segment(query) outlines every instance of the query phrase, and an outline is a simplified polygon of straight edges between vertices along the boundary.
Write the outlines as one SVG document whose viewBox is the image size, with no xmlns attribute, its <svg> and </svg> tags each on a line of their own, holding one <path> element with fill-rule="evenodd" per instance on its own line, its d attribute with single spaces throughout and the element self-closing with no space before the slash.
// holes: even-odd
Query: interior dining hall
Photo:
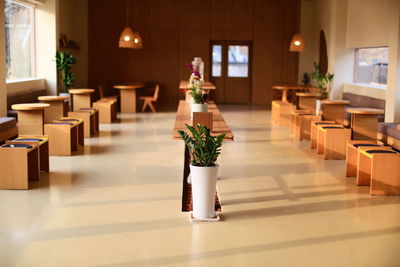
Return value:
<svg viewBox="0 0 400 267">
<path fill-rule="evenodd" d="M 143 266 L 204 267 L 288 267 L 400 267 L 400 0 L 17 0 L 0 0 L 0 88 L 0 267 L 139 267 Z"/>
</svg>

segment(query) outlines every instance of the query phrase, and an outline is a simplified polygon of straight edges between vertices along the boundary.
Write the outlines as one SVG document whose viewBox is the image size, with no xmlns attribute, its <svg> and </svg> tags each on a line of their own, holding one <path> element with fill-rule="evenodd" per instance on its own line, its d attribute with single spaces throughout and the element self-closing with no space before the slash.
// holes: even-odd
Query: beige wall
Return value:
<svg viewBox="0 0 400 267">
<path fill-rule="evenodd" d="M 335 77 L 332 83 L 330 98 L 342 98 L 342 91 L 347 91 L 380 98 L 384 95 L 386 100 L 386 121 L 400 121 L 400 15 L 400 0 L 303 0 L 302 7 L 308 11 L 302 16 L 302 25 L 311 25 L 311 34 L 307 33 L 305 41 L 307 46 L 317 48 L 313 50 L 307 50 L 300 58 L 299 75 L 308 70 L 312 60 L 318 59 L 319 37 L 319 32 L 322 28 L 326 33 L 329 66 L 328 71 L 334 73 Z M 354 53 L 356 47 L 370 47 L 373 46 L 389 46 L 388 86 L 384 92 L 379 89 L 353 85 Z"/>
<path fill-rule="evenodd" d="M 77 64 L 72 68 L 75 75 L 75 87 L 83 88 L 87 87 L 88 73 L 88 0 L 58 0 L 57 15 L 57 37 L 62 33 L 66 34 L 69 40 L 75 40 L 80 46 L 80 50 L 73 50 L 69 51 L 77 58 Z"/>
<path fill-rule="evenodd" d="M 6 52 L 5 45 L 5 30 L 4 26 L 0 28 L 0 49 L 0 62 L 0 116 L 6 116 L 7 114 L 7 91 L 5 81 L 6 81 L 6 77 L 5 52 Z M 4 12 L 0 12 L 0 25 L 4 25 Z M 4 0 L 0 0 L 0 10 L 4 10 Z"/>
</svg>

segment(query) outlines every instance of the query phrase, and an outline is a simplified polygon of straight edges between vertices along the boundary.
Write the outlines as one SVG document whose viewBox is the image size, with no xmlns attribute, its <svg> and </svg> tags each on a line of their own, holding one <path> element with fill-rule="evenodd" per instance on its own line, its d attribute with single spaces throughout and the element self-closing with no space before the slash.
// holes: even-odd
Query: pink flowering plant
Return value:
<svg viewBox="0 0 400 267">
<path fill-rule="evenodd" d="M 191 87 L 189 89 L 194 101 L 194 103 L 199 104 L 205 104 L 208 98 L 208 95 L 203 89 L 201 78 L 201 74 L 197 71 L 194 69 L 193 64 L 186 64 L 187 68 L 191 71 L 193 80 L 193 83 L 190 84 Z"/>
</svg>

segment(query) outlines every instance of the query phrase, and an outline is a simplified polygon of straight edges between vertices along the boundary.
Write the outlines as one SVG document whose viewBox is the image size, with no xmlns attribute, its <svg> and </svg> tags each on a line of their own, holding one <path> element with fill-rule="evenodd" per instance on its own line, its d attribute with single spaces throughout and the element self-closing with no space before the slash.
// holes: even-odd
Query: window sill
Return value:
<svg viewBox="0 0 400 267">
<path fill-rule="evenodd" d="M 361 83 L 349 83 L 349 84 L 362 87 L 371 88 L 385 90 L 387 89 L 387 86 L 382 86 L 369 84 Z"/>
<path fill-rule="evenodd" d="M 35 78 L 30 78 L 18 79 L 10 80 L 6 80 L 6 84 L 15 84 L 28 82 L 37 81 L 43 81 L 44 79 L 45 78 L 33 77 Z"/>
</svg>

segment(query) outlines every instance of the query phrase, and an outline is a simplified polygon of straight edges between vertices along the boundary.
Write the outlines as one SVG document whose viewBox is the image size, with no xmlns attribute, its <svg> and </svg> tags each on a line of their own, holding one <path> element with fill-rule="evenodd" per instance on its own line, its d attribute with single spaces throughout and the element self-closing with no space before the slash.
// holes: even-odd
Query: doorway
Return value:
<svg viewBox="0 0 400 267">
<path fill-rule="evenodd" d="M 210 46 L 211 55 L 210 56 L 211 61 L 209 65 L 210 67 L 210 81 L 216 86 L 215 95 L 215 101 L 218 103 L 248 104 L 251 102 L 251 79 L 252 45 L 252 41 L 211 41 Z"/>
</svg>

